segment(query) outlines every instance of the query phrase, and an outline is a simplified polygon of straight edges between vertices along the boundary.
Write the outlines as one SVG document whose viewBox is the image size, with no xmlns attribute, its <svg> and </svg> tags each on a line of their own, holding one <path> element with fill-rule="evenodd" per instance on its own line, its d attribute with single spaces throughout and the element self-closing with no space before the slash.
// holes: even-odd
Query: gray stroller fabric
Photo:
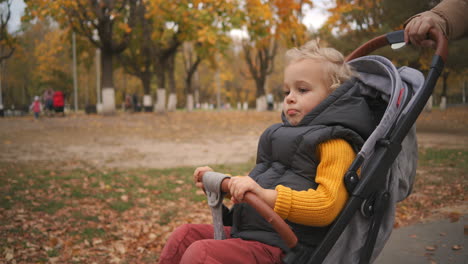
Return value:
<svg viewBox="0 0 468 264">
<path fill-rule="evenodd" d="M 222 217 L 222 202 L 225 194 L 221 190 L 221 184 L 224 179 L 229 177 L 227 175 L 215 172 L 206 172 L 203 176 L 203 183 L 205 190 L 207 196 L 208 204 L 211 208 L 212 216 L 213 220 L 214 234 L 214 239 L 219 240 L 227 239 L 225 234 Z"/>
<path fill-rule="evenodd" d="M 368 86 L 360 92 L 367 96 L 384 99 L 388 105 L 380 123 L 361 149 L 360 154 L 367 159 L 373 153 L 376 142 L 388 134 L 392 125 L 397 121 L 400 113 L 406 113 L 408 106 L 404 107 L 400 102 L 404 102 L 408 97 L 420 92 L 424 82 L 424 77 L 420 71 L 407 67 L 397 68 L 386 58 L 379 56 L 365 56 L 348 62 L 359 74 L 358 79 Z M 417 160 L 417 143 L 415 126 L 414 125 L 401 144 L 403 148 L 393 164 L 387 176 L 387 189 L 391 196 L 388 207 L 383 218 L 371 260 L 374 261 L 383 248 L 393 229 L 396 207 L 396 203 L 404 199 L 410 194 L 416 172 Z M 371 221 L 358 211 L 352 219 L 326 258 L 324 263 L 358 263 L 362 248 L 366 240 Z M 366 160 L 361 169 L 366 170 Z M 412 103 L 412 98 L 407 106 Z"/>
<path fill-rule="evenodd" d="M 358 80 L 365 84 L 360 92 L 367 97 L 382 99 L 389 104 L 378 126 L 364 144 L 359 154 L 365 158 L 361 171 L 366 169 L 368 159 L 373 153 L 377 141 L 386 137 L 401 115 L 407 112 L 414 99 L 414 95 L 421 92 L 425 77 L 417 70 L 407 67 L 397 68 L 386 58 L 379 56 L 366 56 L 354 60 L 348 63 L 358 72 Z M 389 237 L 393 229 L 395 215 L 396 203 L 404 199 L 410 194 L 416 172 L 417 160 L 417 142 L 415 125 L 401 143 L 402 148 L 386 177 L 386 187 L 391 196 L 388 207 L 384 214 L 371 260 L 372 263 L 380 253 Z M 359 262 L 361 250 L 365 243 L 371 221 L 360 213 L 357 211 L 323 262 L 332 264 L 341 263 L 348 264 Z M 215 239 L 222 239 L 226 236 L 223 231 L 222 214 L 222 195 L 220 185 L 223 179 L 230 176 L 214 172 L 206 172 L 203 178 L 204 184 L 208 198 L 208 202 L 212 209 L 215 232 Z M 401 103 L 407 101 L 410 100 L 408 104 Z"/>
</svg>

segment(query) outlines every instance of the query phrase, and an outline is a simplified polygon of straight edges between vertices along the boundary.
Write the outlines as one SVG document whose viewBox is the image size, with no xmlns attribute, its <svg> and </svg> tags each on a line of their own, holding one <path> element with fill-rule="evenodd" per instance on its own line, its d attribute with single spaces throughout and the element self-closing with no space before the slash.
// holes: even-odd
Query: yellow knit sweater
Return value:
<svg viewBox="0 0 468 264">
<path fill-rule="evenodd" d="M 348 169 L 356 155 L 349 143 L 342 139 L 333 139 L 320 144 L 317 149 L 317 154 L 320 160 L 317 170 L 315 181 L 318 185 L 317 190 L 311 189 L 304 191 L 295 191 L 287 187 L 279 185 L 275 188 L 278 194 L 275 204 L 274 211 L 280 215 L 283 219 L 287 219 L 295 223 L 312 226 L 326 226 L 332 223 L 344 206 L 348 197 L 348 193 L 344 184 L 344 174 Z"/>
</svg>

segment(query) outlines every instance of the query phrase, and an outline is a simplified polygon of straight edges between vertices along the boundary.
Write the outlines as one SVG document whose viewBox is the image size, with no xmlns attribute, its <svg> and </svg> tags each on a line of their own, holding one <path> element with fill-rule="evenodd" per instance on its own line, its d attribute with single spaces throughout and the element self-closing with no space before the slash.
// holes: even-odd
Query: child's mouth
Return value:
<svg viewBox="0 0 468 264">
<path fill-rule="evenodd" d="M 287 109 L 287 114 L 290 115 L 294 115 L 298 113 L 298 111 L 294 109 L 289 109 L 288 111 Z"/>
</svg>

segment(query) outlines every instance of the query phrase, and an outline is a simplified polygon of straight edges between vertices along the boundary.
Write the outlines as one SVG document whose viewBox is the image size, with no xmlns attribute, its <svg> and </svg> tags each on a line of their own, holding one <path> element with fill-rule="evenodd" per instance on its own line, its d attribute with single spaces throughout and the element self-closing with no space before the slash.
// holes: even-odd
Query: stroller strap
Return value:
<svg viewBox="0 0 468 264">
<path fill-rule="evenodd" d="M 224 231 L 222 216 L 222 202 L 225 195 L 221 190 L 221 184 L 224 179 L 230 177 L 224 174 L 215 172 L 206 172 L 203 176 L 203 184 L 206 192 L 208 204 L 211 209 L 213 219 L 214 235 L 214 239 L 218 240 L 222 240 L 226 238 Z"/>
</svg>

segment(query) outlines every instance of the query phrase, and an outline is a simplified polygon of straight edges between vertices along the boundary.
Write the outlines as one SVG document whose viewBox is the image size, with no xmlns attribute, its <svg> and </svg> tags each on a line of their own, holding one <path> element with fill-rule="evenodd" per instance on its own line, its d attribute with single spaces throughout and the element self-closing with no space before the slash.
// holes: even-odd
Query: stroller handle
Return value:
<svg viewBox="0 0 468 264">
<path fill-rule="evenodd" d="M 365 43 L 355 50 L 349 55 L 345 58 L 347 62 L 362 56 L 368 55 L 374 51 L 385 46 L 396 43 L 404 42 L 404 30 L 399 30 L 382 35 L 375 38 Z M 448 42 L 446 38 L 442 32 L 433 28 L 429 29 L 429 38 L 436 42 L 436 49 L 435 54 L 442 58 L 443 62 L 445 63 L 448 53 Z"/>
<path fill-rule="evenodd" d="M 286 222 L 277 214 L 261 199 L 255 194 L 251 192 L 246 192 L 244 196 L 244 201 L 255 209 L 266 221 L 270 223 L 280 236 L 289 248 L 293 248 L 297 245 L 298 241 L 297 237 Z M 228 185 L 230 180 L 229 178 L 225 178 L 221 184 L 221 190 L 229 195 L 229 189 Z"/>
</svg>

